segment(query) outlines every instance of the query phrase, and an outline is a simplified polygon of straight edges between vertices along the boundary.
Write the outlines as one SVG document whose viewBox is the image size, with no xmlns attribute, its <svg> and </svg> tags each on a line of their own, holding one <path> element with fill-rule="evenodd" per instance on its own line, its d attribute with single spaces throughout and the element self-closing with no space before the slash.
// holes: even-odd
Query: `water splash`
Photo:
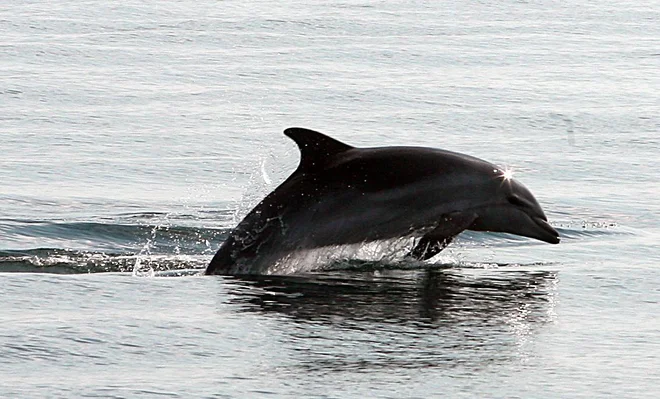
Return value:
<svg viewBox="0 0 660 399">
<path fill-rule="evenodd" d="M 263 159 L 261 163 L 261 172 L 262 178 L 264 182 L 267 186 L 272 186 L 272 181 L 270 178 L 266 169 L 266 159 Z"/>
<path fill-rule="evenodd" d="M 426 262 L 405 258 L 417 240 L 413 236 L 366 243 L 332 246 L 299 251 L 288 255 L 269 268 L 267 274 L 280 274 L 284 275 L 316 271 L 335 270 L 345 268 L 352 268 L 357 265 L 372 267 L 392 267 L 402 269 L 412 268 L 416 269 L 424 267 L 428 264 L 450 264 L 458 262 L 451 251 L 446 251 Z"/>
<path fill-rule="evenodd" d="M 151 249 L 157 245 L 156 242 L 158 231 L 163 228 L 166 229 L 170 227 L 169 219 L 169 213 L 166 213 L 163 219 L 166 221 L 155 225 L 152 227 L 150 236 L 136 257 L 136 259 L 132 274 L 136 277 L 154 277 L 155 273 L 154 267 L 152 265 L 153 259 Z M 175 245 L 175 253 L 177 254 L 180 252 L 179 245 Z"/>
</svg>

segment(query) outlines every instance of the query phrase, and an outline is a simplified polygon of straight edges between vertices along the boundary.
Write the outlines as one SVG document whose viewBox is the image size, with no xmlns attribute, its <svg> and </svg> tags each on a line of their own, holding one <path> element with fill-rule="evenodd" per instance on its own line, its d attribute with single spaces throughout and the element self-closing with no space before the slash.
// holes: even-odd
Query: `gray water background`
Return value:
<svg viewBox="0 0 660 399">
<path fill-rule="evenodd" d="M 0 397 L 182 397 L 426 397 L 653 398 L 660 396 L 659 240 L 660 236 L 660 3 L 611 1 L 389 2 L 136 1 L 102 2 L 93 1 L 8 1 L 0 10 Z M 247 279 L 196 276 L 240 217 L 296 167 L 297 148 L 280 133 L 289 125 L 318 129 L 355 146 L 423 145 L 465 152 L 515 169 L 515 176 L 533 191 L 564 240 L 556 246 L 498 234 L 466 234 L 429 266 L 352 261 L 308 275 Z"/>
</svg>

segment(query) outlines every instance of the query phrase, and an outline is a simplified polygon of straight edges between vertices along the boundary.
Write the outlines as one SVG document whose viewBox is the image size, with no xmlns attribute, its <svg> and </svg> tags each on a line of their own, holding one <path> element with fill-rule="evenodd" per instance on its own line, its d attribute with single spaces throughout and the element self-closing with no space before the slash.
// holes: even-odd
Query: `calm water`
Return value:
<svg viewBox="0 0 660 399">
<path fill-rule="evenodd" d="M 602 397 L 657 398 L 660 394 L 660 250 L 660 2 L 364 2 L 173 1 L 169 2 L 15 1 L 0 9 L 0 397 L 214 397 L 377 397 L 388 398 L 467 397 Z M 501 234 L 466 234 L 428 265 L 381 261 L 388 248 L 376 247 L 369 255 L 334 263 L 312 274 L 244 279 L 197 276 L 239 218 L 294 169 L 299 158 L 295 146 L 280 133 L 288 125 L 318 129 L 356 146 L 425 145 L 469 153 L 509 167 L 533 191 L 564 240 L 557 247 Z"/>
</svg>

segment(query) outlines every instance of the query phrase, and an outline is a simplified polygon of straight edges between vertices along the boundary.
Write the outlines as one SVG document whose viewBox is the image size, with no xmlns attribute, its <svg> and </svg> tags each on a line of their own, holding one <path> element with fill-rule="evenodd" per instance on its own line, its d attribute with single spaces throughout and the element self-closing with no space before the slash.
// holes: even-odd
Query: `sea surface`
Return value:
<svg viewBox="0 0 660 399">
<path fill-rule="evenodd" d="M 660 397 L 660 22 L 660 2 L 602 1 L 199 1 L 6 1 L 0 7 L 0 398 L 656 398 Z M 466 233 L 430 263 L 407 263 L 389 258 L 386 244 L 319 267 L 314 272 L 247 278 L 207 277 L 199 275 L 224 239 L 245 213 L 295 169 L 299 156 L 296 146 L 281 133 L 289 125 L 314 128 L 355 146 L 419 145 L 464 152 L 507 167 L 534 193 L 563 239 L 558 246 L 504 234 Z"/>
</svg>

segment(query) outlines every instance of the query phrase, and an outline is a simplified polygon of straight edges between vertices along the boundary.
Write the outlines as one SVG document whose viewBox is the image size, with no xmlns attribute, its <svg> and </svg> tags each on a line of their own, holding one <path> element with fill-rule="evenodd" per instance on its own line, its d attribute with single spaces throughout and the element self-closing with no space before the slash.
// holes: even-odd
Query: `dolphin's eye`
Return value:
<svg viewBox="0 0 660 399">
<path fill-rule="evenodd" d="M 519 197 L 515 195 L 512 195 L 507 198 L 510 203 L 516 206 L 526 208 L 530 206 L 523 200 Z"/>
</svg>

